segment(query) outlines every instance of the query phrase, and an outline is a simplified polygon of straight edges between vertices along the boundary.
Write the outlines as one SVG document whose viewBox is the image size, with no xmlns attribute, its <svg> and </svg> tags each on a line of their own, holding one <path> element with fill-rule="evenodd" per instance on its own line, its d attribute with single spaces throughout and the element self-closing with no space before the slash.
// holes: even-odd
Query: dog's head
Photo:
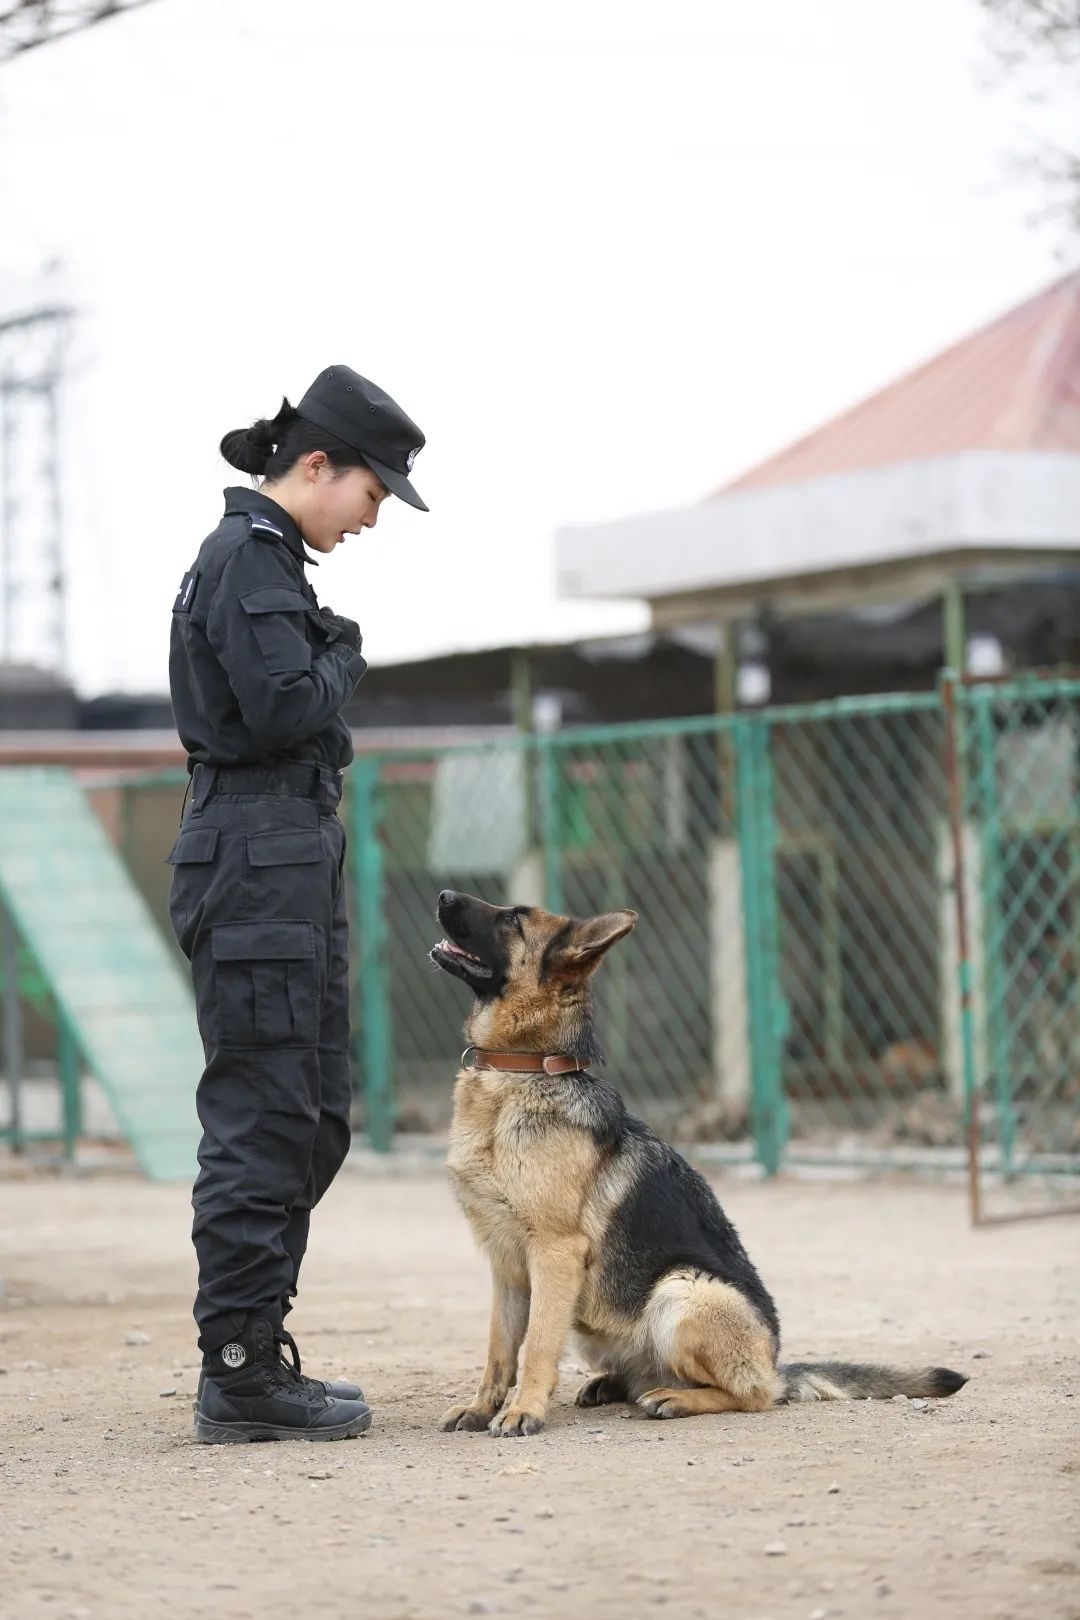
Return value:
<svg viewBox="0 0 1080 1620">
<path fill-rule="evenodd" d="M 446 891 L 439 898 L 437 917 L 446 937 L 430 953 L 433 963 L 464 982 L 476 998 L 465 1031 L 478 1046 L 507 1051 L 565 1051 L 581 1056 L 589 1005 L 589 981 L 608 950 L 633 929 L 638 915 L 627 909 L 582 919 L 551 914 L 539 908 L 522 906 L 496 907 L 474 897 Z"/>
</svg>

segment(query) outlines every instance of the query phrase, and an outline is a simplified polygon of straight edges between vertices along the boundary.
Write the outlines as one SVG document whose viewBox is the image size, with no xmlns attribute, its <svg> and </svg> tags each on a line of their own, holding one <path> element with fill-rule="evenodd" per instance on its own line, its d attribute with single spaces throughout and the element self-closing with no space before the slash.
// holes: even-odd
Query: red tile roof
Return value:
<svg viewBox="0 0 1080 1620">
<path fill-rule="evenodd" d="M 718 493 L 767 487 L 834 474 L 974 450 L 1080 450 L 1080 270 L 1069 275 L 733 481 Z"/>
</svg>

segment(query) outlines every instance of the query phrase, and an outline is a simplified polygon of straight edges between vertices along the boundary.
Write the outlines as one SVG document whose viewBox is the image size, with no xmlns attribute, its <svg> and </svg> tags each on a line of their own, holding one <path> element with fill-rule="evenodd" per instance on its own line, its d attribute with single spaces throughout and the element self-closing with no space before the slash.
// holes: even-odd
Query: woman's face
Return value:
<svg viewBox="0 0 1080 1620">
<path fill-rule="evenodd" d="M 327 555 L 348 536 L 376 526 L 379 506 L 389 493 L 376 474 L 368 468 L 333 469 L 323 452 L 314 452 L 300 460 L 277 486 L 267 491 L 293 514 L 309 549 Z"/>
</svg>

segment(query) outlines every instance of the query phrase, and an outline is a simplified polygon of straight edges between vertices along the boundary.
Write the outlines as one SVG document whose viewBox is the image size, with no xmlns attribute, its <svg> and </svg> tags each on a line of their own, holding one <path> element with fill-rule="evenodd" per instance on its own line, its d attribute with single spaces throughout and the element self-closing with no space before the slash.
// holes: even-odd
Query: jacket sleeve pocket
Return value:
<svg viewBox="0 0 1080 1620">
<path fill-rule="evenodd" d="M 311 667 L 312 651 L 307 632 L 308 623 L 315 615 L 311 603 L 298 591 L 281 586 L 258 588 L 242 596 L 239 603 L 247 617 L 269 674 L 279 674 L 306 670 Z"/>
</svg>

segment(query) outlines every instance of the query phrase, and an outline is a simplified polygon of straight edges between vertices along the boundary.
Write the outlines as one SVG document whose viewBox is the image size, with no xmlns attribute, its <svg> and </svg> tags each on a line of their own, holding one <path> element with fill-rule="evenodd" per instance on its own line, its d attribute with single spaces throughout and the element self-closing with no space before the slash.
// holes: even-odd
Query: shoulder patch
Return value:
<svg viewBox="0 0 1080 1620">
<path fill-rule="evenodd" d="M 194 601 L 199 579 L 199 572 L 192 570 L 185 574 L 181 582 L 178 593 L 173 605 L 173 612 L 190 613 Z"/>
<path fill-rule="evenodd" d="M 276 539 L 284 539 L 284 532 L 267 517 L 262 514 L 248 514 L 249 525 L 252 532 L 255 533 L 268 535 Z"/>
</svg>

